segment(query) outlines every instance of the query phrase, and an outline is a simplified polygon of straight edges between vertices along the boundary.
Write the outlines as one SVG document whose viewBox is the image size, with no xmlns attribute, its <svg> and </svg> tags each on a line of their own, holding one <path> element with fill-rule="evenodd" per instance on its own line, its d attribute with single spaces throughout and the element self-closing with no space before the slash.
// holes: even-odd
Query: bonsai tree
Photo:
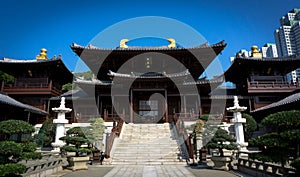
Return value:
<svg viewBox="0 0 300 177">
<path fill-rule="evenodd" d="M 246 119 L 246 123 L 244 124 L 245 136 L 246 140 L 250 139 L 254 131 L 256 131 L 258 126 L 256 121 L 255 120 L 251 115 L 244 113 L 243 112 L 242 117 Z"/>
<path fill-rule="evenodd" d="M 0 124 L 0 176 L 13 176 L 21 174 L 26 172 L 26 166 L 17 162 L 24 160 L 38 159 L 42 158 L 41 153 L 35 152 L 36 148 L 36 144 L 31 141 L 31 135 L 35 130 L 33 126 L 26 122 L 21 120 L 9 120 L 5 121 L 1 121 Z"/>
<path fill-rule="evenodd" d="M 54 142 L 55 138 L 56 130 L 56 126 L 53 122 L 53 121 L 52 117 L 51 119 L 47 119 L 46 122 L 45 120 L 41 128 L 38 133 L 34 137 L 35 142 L 40 146 L 43 147 L 51 147 L 51 143 Z"/>
<path fill-rule="evenodd" d="M 74 152 L 77 154 L 74 156 L 78 157 L 83 155 L 81 154 L 84 154 L 92 152 L 91 141 L 93 140 L 92 138 L 91 131 L 89 127 L 76 127 L 69 129 L 66 133 L 67 135 L 63 137 L 60 138 L 60 140 L 62 140 L 66 142 L 66 145 L 61 148 L 61 150 L 70 152 Z M 83 147 L 83 145 L 86 145 L 86 147 Z"/>
<path fill-rule="evenodd" d="M 94 145 L 97 149 L 101 151 L 102 149 L 103 144 L 102 143 L 103 139 L 103 135 L 105 130 L 104 120 L 101 118 L 93 118 L 88 121 L 92 124 L 91 125 L 92 130 L 91 134 L 94 144 Z"/>
<path fill-rule="evenodd" d="M 250 139 L 249 141 L 250 145 L 259 147 L 261 152 L 254 155 L 251 157 L 265 162 L 280 162 L 282 166 L 291 158 L 296 159 L 290 164 L 295 166 L 295 167 L 299 166 L 299 160 L 300 154 L 299 156 L 300 138 L 300 111 L 296 110 L 289 111 L 284 111 L 272 114 L 268 116 L 262 120 L 262 124 L 270 131 L 266 134 L 257 138 Z"/>
<path fill-rule="evenodd" d="M 206 147 L 214 149 L 218 149 L 219 152 L 221 157 L 224 157 L 224 151 L 222 150 L 226 149 L 229 150 L 233 150 L 237 149 L 237 145 L 233 143 L 236 141 L 234 137 L 229 134 L 229 132 L 220 128 L 215 132 L 215 133 L 213 137 L 206 145 Z"/>
</svg>

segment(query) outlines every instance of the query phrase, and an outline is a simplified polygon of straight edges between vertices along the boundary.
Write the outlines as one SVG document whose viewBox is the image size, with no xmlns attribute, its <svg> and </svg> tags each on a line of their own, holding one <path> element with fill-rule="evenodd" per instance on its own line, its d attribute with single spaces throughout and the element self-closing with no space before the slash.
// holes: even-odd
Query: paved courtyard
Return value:
<svg viewBox="0 0 300 177">
<path fill-rule="evenodd" d="M 50 176 L 52 177 L 56 177 L 60 176 L 65 177 L 228 177 L 245 176 L 243 175 L 239 175 L 232 172 L 229 172 L 209 169 L 205 169 L 197 167 L 189 167 L 181 165 L 152 165 L 154 166 L 148 165 L 113 165 L 115 166 L 105 165 L 102 166 L 98 165 L 89 166 L 89 170 L 82 170 L 71 172 L 73 171 L 65 170 Z"/>
</svg>

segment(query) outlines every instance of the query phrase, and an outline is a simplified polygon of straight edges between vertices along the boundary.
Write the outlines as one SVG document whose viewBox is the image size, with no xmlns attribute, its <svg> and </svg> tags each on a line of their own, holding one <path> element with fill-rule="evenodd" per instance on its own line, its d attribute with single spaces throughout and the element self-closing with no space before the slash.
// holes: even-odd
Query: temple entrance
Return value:
<svg viewBox="0 0 300 177">
<path fill-rule="evenodd" d="M 133 108 L 132 106 L 133 111 L 131 116 L 132 116 L 133 123 L 162 123 L 166 121 L 166 107 L 165 90 L 133 90 L 132 93 L 132 102 Z"/>
</svg>

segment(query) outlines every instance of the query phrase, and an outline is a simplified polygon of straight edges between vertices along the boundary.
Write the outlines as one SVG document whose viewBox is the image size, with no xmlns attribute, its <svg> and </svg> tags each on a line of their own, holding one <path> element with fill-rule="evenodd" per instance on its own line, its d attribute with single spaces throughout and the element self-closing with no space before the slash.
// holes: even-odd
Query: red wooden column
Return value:
<svg viewBox="0 0 300 177">
<path fill-rule="evenodd" d="M 165 88 L 165 119 L 166 117 L 165 121 L 168 123 L 169 122 L 168 119 L 168 102 L 167 95 L 167 91 Z"/>
<path fill-rule="evenodd" d="M 130 93 L 130 123 L 133 123 L 133 91 L 131 88 Z"/>
</svg>

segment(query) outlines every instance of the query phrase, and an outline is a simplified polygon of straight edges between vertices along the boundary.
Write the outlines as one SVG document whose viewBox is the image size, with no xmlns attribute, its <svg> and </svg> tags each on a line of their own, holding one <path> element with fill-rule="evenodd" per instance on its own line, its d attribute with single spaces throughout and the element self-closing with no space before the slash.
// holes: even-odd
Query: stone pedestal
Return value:
<svg viewBox="0 0 300 177">
<path fill-rule="evenodd" d="M 231 158 L 229 157 L 224 156 L 226 157 L 214 156 L 210 159 L 213 161 L 214 165 L 213 169 L 221 170 L 225 170 L 226 171 L 230 170 L 230 167 L 229 166 L 231 162 Z"/>
<path fill-rule="evenodd" d="M 74 171 L 75 170 L 86 170 L 88 169 L 87 162 L 89 161 L 89 157 L 87 156 L 85 157 L 69 157 L 68 160 L 70 168 L 69 166 L 68 168 Z"/>
<path fill-rule="evenodd" d="M 60 107 L 56 108 L 52 108 L 53 111 L 58 113 L 57 119 L 55 119 L 54 118 L 53 123 L 56 124 L 56 129 L 55 142 L 51 143 L 51 144 L 54 148 L 54 150 L 52 151 L 58 152 L 60 151 L 60 147 L 61 147 L 65 144 L 63 141 L 59 140 L 61 137 L 65 136 L 65 124 L 68 124 L 69 121 L 66 119 L 65 118 L 65 114 L 73 110 L 65 107 L 65 99 L 66 98 L 62 97 Z"/>
<path fill-rule="evenodd" d="M 234 106 L 232 107 L 227 108 L 227 111 L 235 113 L 234 114 L 234 118 L 229 121 L 234 124 L 236 139 L 236 143 L 238 146 L 240 152 L 247 151 L 247 148 L 248 144 L 249 143 L 245 142 L 244 137 L 243 123 L 246 123 L 246 119 L 244 118 L 242 118 L 242 116 L 241 112 L 246 110 L 248 108 L 246 107 L 242 107 L 239 105 L 237 96 L 234 96 Z"/>
</svg>

